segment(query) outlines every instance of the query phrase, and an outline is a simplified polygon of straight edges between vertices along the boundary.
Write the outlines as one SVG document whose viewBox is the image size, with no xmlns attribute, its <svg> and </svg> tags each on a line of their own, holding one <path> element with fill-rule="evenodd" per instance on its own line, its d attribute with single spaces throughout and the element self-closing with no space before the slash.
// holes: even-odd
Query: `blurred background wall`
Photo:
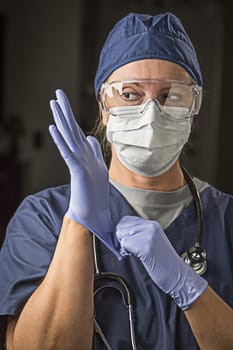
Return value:
<svg viewBox="0 0 233 350">
<path fill-rule="evenodd" d="M 197 51 L 204 78 L 204 98 L 198 123 L 192 138 L 192 147 L 188 147 L 185 162 L 191 172 L 226 192 L 233 194 L 233 171 L 232 160 L 233 150 L 232 69 L 233 56 L 232 29 L 232 22 L 229 2 L 222 0 L 113 0 L 51 0 L 47 1 L 23 0 L 0 0 L 0 230 L 2 237 L 7 222 L 22 199 L 27 195 L 49 186 L 54 186 L 69 182 L 69 177 L 65 165 L 51 139 L 47 127 L 52 121 L 49 103 L 58 87 L 64 89 L 68 95 L 78 121 L 86 134 L 91 131 L 98 112 L 93 89 L 93 82 L 98 61 L 99 52 L 107 34 L 117 20 L 131 11 L 154 14 L 171 10 L 181 19 Z"/>
</svg>

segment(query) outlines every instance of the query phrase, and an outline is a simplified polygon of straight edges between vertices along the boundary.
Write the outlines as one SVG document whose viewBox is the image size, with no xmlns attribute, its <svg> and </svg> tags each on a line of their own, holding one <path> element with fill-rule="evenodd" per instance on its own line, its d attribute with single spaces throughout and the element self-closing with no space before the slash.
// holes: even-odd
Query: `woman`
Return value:
<svg viewBox="0 0 233 350">
<path fill-rule="evenodd" d="M 197 211 L 187 183 L 188 178 L 185 170 L 180 167 L 179 156 L 184 145 L 188 140 L 194 115 L 198 113 L 201 102 L 202 77 L 195 51 L 180 21 L 170 13 L 153 16 L 132 13 L 120 20 L 109 34 L 101 53 L 95 81 L 95 90 L 101 112 L 101 121 L 106 130 L 106 137 L 111 146 L 111 157 L 109 171 L 105 165 L 100 147 L 96 139 L 90 136 L 86 138 L 76 123 L 67 97 L 60 89 L 51 103 L 55 124 L 50 126 L 50 132 L 70 171 L 71 185 L 46 190 L 25 199 L 9 223 L 7 235 L 1 253 L 0 312 L 4 317 L 8 316 L 6 343 L 8 350 L 29 349 L 103 349 L 102 339 L 114 349 L 131 349 L 131 339 L 134 349 L 231 349 L 233 345 L 233 330 L 232 229 L 233 200 L 231 196 L 222 193 L 200 180 L 194 178 L 194 183 L 200 193 L 204 216 L 204 228 L 201 255 L 201 271 L 196 271 L 179 256 L 194 245 L 197 232 Z M 119 293 L 119 284 L 112 280 L 103 290 L 97 279 L 95 301 L 93 297 L 94 277 L 93 237 L 97 237 L 96 242 L 99 260 L 97 268 L 119 274 L 130 288 L 134 310 L 135 340 L 130 331 L 126 309 Z M 205 250 L 207 254 L 207 266 L 205 262 Z"/>
</svg>

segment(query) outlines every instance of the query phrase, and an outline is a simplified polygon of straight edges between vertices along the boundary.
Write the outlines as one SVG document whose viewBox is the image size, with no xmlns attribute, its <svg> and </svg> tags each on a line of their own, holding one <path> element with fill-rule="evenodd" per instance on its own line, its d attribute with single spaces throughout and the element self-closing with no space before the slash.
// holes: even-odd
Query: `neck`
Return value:
<svg viewBox="0 0 233 350">
<path fill-rule="evenodd" d="M 133 187 L 137 188 L 154 190 L 159 191 L 173 191 L 178 189 L 184 186 L 186 182 L 185 181 L 183 173 L 181 169 L 178 159 L 175 164 L 165 173 L 155 177 L 145 177 L 135 173 L 126 168 L 119 160 L 113 151 L 109 172 L 110 179 L 115 182 L 129 187 Z"/>
</svg>

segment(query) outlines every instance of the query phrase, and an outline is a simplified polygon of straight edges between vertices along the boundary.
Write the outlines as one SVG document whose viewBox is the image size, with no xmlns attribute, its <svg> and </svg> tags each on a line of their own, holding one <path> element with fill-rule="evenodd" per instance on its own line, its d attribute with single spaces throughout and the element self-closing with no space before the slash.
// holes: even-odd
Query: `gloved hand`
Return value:
<svg viewBox="0 0 233 350">
<path fill-rule="evenodd" d="M 158 222 L 132 216 L 124 216 L 117 225 L 116 229 L 116 233 L 121 245 L 121 255 L 133 255 L 139 258 L 154 282 L 160 289 L 169 294 L 174 299 L 176 303 L 182 310 L 186 310 L 203 292 L 209 284 L 189 266 L 182 259 L 176 252 Z"/>
<path fill-rule="evenodd" d="M 69 207 L 65 215 L 70 218 L 86 227 L 91 232 L 97 236 L 120 259 L 123 257 L 119 254 L 119 243 L 114 234 L 115 226 L 111 218 L 110 207 L 109 181 L 108 172 L 102 154 L 101 148 L 97 140 L 91 136 L 86 137 L 76 121 L 67 97 L 62 90 L 57 90 L 56 93 L 57 100 L 50 100 L 50 106 L 53 114 L 55 125 L 50 125 L 49 128 L 50 133 L 60 153 L 67 165 L 70 173 L 70 181 L 71 189 Z"/>
</svg>

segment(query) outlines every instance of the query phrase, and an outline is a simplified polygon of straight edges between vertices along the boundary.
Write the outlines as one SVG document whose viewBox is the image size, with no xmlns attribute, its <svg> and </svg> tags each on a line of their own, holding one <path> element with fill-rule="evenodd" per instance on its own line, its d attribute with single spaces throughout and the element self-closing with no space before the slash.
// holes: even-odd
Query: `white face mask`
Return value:
<svg viewBox="0 0 233 350">
<path fill-rule="evenodd" d="M 110 109 L 110 117 L 107 126 L 107 138 L 109 142 L 113 144 L 116 153 L 123 165 L 132 171 L 146 177 L 151 177 L 160 175 L 167 171 L 177 160 L 184 145 L 188 140 L 191 131 L 190 118 L 183 116 L 188 113 L 185 108 L 173 107 L 162 107 L 162 113 L 159 109 L 155 101 L 150 100 L 143 106 L 117 107 Z"/>
</svg>

